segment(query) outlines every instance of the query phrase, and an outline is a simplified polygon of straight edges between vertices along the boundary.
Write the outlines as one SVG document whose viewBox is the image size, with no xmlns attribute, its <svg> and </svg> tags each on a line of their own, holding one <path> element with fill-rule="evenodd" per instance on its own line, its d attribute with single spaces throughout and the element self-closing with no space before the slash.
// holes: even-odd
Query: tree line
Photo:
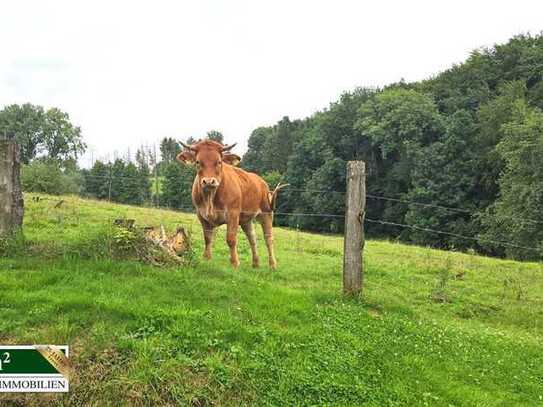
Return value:
<svg viewBox="0 0 543 407">
<path fill-rule="evenodd" d="M 247 169 L 290 183 L 293 188 L 282 193 L 279 205 L 280 212 L 345 213 L 343 196 L 333 191 L 345 192 L 345 163 L 350 160 L 364 160 L 367 167 L 367 218 L 411 226 L 401 227 L 388 224 L 368 223 L 366 229 L 369 236 L 389 238 L 435 247 L 464 250 L 470 248 L 488 254 L 521 258 L 541 258 L 543 244 L 543 35 L 519 35 L 504 44 L 474 51 L 467 60 L 427 80 L 409 83 L 402 81 L 380 89 L 359 88 L 341 95 L 338 101 L 309 117 L 297 120 L 285 117 L 272 126 L 259 127 L 252 132 L 241 165 Z M 278 223 L 323 232 L 341 232 L 344 226 L 341 218 L 277 217 Z M 431 233 L 422 229 L 440 230 L 445 234 Z M 476 240 L 460 238 L 456 235 L 470 236 Z M 537 250 L 525 250 L 514 246 L 524 246 Z"/>
<path fill-rule="evenodd" d="M 64 194 L 73 194 L 127 204 L 138 205 L 158 205 L 177 209 L 181 208 L 188 209 L 191 205 L 191 188 L 195 173 L 193 168 L 182 167 L 174 159 L 181 149 L 180 143 L 175 139 L 166 137 L 161 140 L 159 145 L 160 157 L 155 156 L 155 152 L 141 146 L 136 151 L 135 157 L 116 158 L 112 161 L 108 160 L 96 160 L 89 169 L 78 167 L 78 159 L 85 151 L 87 146 L 83 141 L 80 128 L 72 124 L 69 115 L 56 108 L 46 110 L 41 106 L 33 105 L 28 103 L 22 105 L 12 104 L 0 110 L 0 138 L 16 139 L 20 148 L 22 167 L 21 179 L 25 191 L 59 195 Z M 220 142 L 224 142 L 222 133 L 216 130 L 210 130 L 205 137 Z M 186 143 L 194 143 L 198 140 L 189 138 Z"/>
<path fill-rule="evenodd" d="M 434 247 L 463 250 L 472 249 L 487 254 L 526 259 L 541 259 L 543 250 L 543 77 L 543 35 L 519 35 L 504 44 L 473 51 L 466 61 L 423 81 L 407 83 L 403 81 L 381 88 L 359 88 L 343 94 L 326 108 L 306 118 L 293 120 L 285 116 L 274 125 L 257 128 L 251 133 L 241 167 L 261 174 L 273 188 L 280 181 L 292 186 L 282 191 L 277 210 L 283 212 L 342 215 L 344 211 L 345 169 L 348 160 L 364 160 L 367 168 L 367 217 L 384 223 L 366 223 L 367 234 L 371 237 L 395 239 Z M 138 149 L 135 160 L 117 159 L 112 162 L 96 161 L 90 170 L 77 168 L 77 158 L 86 150 L 79 127 L 72 125 L 67 114 L 57 109 L 45 110 L 37 105 L 10 105 L 0 112 L 0 134 L 15 137 L 21 146 L 23 162 L 23 185 L 25 190 L 52 193 L 73 193 L 130 204 L 151 204 L 180 209 L 191 208 L 191 187 L 195 173 L 194 167 L 180 166 L 174 159 L 181 148 L 178 140 L 166 137 L 160 141 L 160 159 L 142 148 Z M 322 232 L 342 233 L 344 225 L 341 217 L 278 216 L 275 221 L 281 225 Z M 223 142 L 223 134 L 213 129 L 206 137 Z M 426 229 L 437 230 L 442 234 L 431 233 Z M 189 138 L 186 143 L 197 141 Z"/>
</svg>

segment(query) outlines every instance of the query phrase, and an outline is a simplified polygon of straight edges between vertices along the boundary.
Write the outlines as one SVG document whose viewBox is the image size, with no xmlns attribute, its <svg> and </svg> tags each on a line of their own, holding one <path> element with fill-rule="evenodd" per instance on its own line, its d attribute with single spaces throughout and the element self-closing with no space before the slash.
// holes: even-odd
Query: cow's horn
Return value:
<svg viewBox="0 0 543 407">
<path fill-rule="evenodd" d="M 224 152 L 229 151 L 238 144 L 236 143 L 234 143 L 230 145 L 223 146 L 222 151 Z"/>
<path fill-rule="evenodd" d="M 194 147 L 192 145 L 188 145 L 180 141 L 180 143 L 185 149 L 190 150 L 194 150 Z"/>
</svg>

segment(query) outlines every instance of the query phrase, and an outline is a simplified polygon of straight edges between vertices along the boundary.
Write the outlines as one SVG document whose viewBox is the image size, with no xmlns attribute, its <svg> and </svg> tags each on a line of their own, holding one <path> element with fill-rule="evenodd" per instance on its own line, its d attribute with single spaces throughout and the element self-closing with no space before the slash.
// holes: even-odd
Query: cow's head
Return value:
<svg viewBox="0 0 543 407">
<path fill-rule="evenodd" d="M 196 163 L 197 168 L 197 172 L 200 185 L 204 191 L 213 191 L 219 186 L 222 180 L 223 167 L 223 163 L 233 165 L 237 165 L 240 161 L 240 157 L 229 152 L 236 144 L 224 146 L 217 142 L 210 140 L 204 140 L 192 145 L 181 144 L 186 149 L 177 155 L 177 160 L 184 164 Z"/>
</svg>

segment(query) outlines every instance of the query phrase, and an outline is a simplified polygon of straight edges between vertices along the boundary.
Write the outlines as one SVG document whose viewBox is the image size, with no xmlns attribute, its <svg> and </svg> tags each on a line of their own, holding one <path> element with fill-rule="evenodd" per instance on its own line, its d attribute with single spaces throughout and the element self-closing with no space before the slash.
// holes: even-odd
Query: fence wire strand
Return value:
<svg viewBox="0 0 543 407">
<path fill-rule="evenodd" d="M 473 236 L 469 236 L 446 231 L 428 228 L 412 225 L 378 219 L 374 219 L 365 217 L 365 221 L 369 223 L 405 228 L 413 230 L 458 238 L 473 241 L 484 244 L 492 244 L 497 246 L 514 248 L 541 253 L 541 249 L 519 245 L 507 242 L 489 239 Z M 341 219 L 346 217 L 344 215 L 325 213 L 284 212 L 260 212 L 264 214 L 271 214 L 279 216 L 306 217 L 315 217 Z M 194 207 L 171 208 L 161 206 L 154 209 L 168 210 L 181 213 L 194 215 L 198 213 Z M 241 214 L 255 215 L 254 211 L 240 211 Z M 228 213 L 227 210 L 214 209 L 215 212 L 224 213 Z M 50 198 L 44 197 L 39 200 L 55 200 Z M 140 208 L 143 206 L 129 205 L 135 207 Z M 299 233 L 295 234 L 299 237 Z"/>
<path fill-rule="evenodd" d="M 528 247 L 507 242 L 481 238 L 474 236 L 468 236 L 446 231 L 388 221 L 381 219 L 375 219 L 365 218 L 366 222 L 377 224 L 405 228 L 422 232 L 444 235 L 477 242 L 532 251 L 541 253 L 540 249 L 532 247 Z M 453 207 L 442 205 L 421 202 L 381 195 L 366 194 L 366 198 L 374 200 L 379 200 L 436 209 L 440 209 L 454 213 L 465 214 L 475 219 L 478 215 L 467 209 Z M 295 217 L 307 217 L 326 218 L 343 219 L 346 215 L 340 214 L 309 212 L 296 212 L 276 211 L 274 212 L 260 212 L 263 214 L 272 214 L 276 216 Z M 344 196 L 347 192 L 327 189 L 323 190 L 308 188 L 299 188 L 291 186 L 287 186 L 284 190 L 306 193 L 334 194 Z M 84 178 L 91 179 L 105 179 L 111 181 L 115 179 L 125 180 L 129 179 L 141 181 L 139 177 L 122 176 L 114 175 L 84 175 Z M 162 207 L 157 203 L 156 209 L 166 209 L 191 214 L 197 214 L 196 210 L 192 207 L 172 208 L 166 207 Z M 503 216 L 516 221 L 537 224 L 543 224 L 543 221 L 527 218 L 519 218 L 511 216 Z M 239 211 L 242 214 L 254 215 L 254 211 Z M 227 213 L 227 210 L 214 209 L 215 212 L 222 213 Z M 153 180 L 157 181 L 156 175 Z M 158 188 L 158 184 L 154 186 Z M 51 199 L 44 197 L 43 199 Z"/>
<path fill-rule="evenodd" d="M 542 250 L 532 247 L 517 245 L 507 242 L 481 238 L 480 237 L 468 236 L 450 232 L 411 225 L 369 218 L 363 219 L 367 222 L 391 226 L 406 228 L 419 231 L 449 236 L 474 241 L 481 243 L 488 243 L 500 246 L 517 248 L 541 253 Z M 346 217 L 342 215 L 319 213 L 271 212 L 275 215 L 294 216 L 306 216 L 321 217 L 342 218 Z M 197 212 L 191 207 L 191 212 L 184 211 L 182 212 L 195 214 Z M 254 214 L 254 212 L 241 211 L 241 213 Z M 220 210 L 215 210 L 223 213 L 228 211 Z"/>
<path fill-rule="evenodd" d="M 427 203 L 382 195 L 366 194 L 367 199 L 386 201 L 399 203 L 407 205 L 411 205 L 430 208 L 440 209 L 454 213 L 465 214 L 472 218 L 476 218 L 478 215 L 471 210 L 437 204 Z M 305 193 L 303 192 L 326 194 L 346 195 L 346 191 L 328 190 L 323 190 L 288 186 L 283 189 L 285 190 Z M 102 175 L 85 175 L 84 178 L 91 178 L 113 180 L 116 178 L 126 180 L 126 179 L 141 180 L 141 178 L 135 177 Z M 543 221 L 529 218 L 522 218 L 506 215 L 502 217 L 515 221 L 536 224 L 543 224 Z M 320 214 L 301 214 L 298 216 L 317 216 Z M 334 215 L 338 217 L 343 215 Z"/>
<path fill-rule="evenodd" d="M 533 251 L 539 253 L 542 251 L 536 248 L 517 245 L 508 242 L 498 241 L 470 236 L 467 236 L 454 233 L 426 228 L 420 227 L 413 225 L 402 224 L 398 223 L 380 220 L 365 218 L 365 221 L 372 223 L 376 223 L 380 224 L 393 226 L 407 228 L 414 230 L 450 236 L 469 240 L 476 241 L 480 243 L 488 243 L 527 250 Z"/>
</svg>

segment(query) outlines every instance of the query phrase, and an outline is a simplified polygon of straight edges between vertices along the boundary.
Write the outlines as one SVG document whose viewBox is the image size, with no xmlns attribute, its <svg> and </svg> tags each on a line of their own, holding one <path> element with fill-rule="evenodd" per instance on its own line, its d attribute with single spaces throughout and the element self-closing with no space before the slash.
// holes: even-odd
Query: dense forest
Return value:
<svg viewBox="0 0 543 407">
<path fill-rule="evenodd" d="M 366 232 L 370 237 L 387 238 L 436 247 L 461 250 L 473 249 L 481 253 L 525 259 L 542 259 L 543 249 L 543 35 L 519 35 L 505 44 L 474 51 L 466 61 L 424 81 L 395 83 L 381 89 L 359 88 L 341 95 L 339 100 L 308 118 L 292 120 L 286 116 L 274 125 L 255 129 L 252 133 L 241 166 L 262 175 L 272 187 L 279 182 L 290 183 L 279 199 L 278 212 L 343 215 L 344 211 L 345 169 L 348 160 L 364 160 L 367 168 L 367 195 Z M 0 135 L 13 135 L 21 146 L 23 162 L 23 185 L 26 190 L 53 193 L 74 193 L 131 204 L 151 204 L 183 209 L 192 207 L 190 191 L 195 168 L 178 165 L 174 158 L 181 148 L 177 139 L 165 138 L 160 143 L 160 157 L 142 147 L 137 149 L 135 157 L 118 158 L 110 162 L 97 160 L 91 169 L 78 169 L 77 158 L 85 149 L 80 129 L 70 123 L 68 114 L 56 109 L 45 110 L 37 105 L 9 105 L 0 112 Z M 276 224 L 321 232 L 341 233 L 344 226 L 342 217 L 290 216 L 276 215 Z M 212 129 L 206 137 L 223 142 L 223 134 Z"/>
<path fill-rule="evenodd" d="M 489 254 L 522 258 L 541 258 L 543 240 L 543 35 L 520 35 L 501 45 L 474 51 L 467 60 L 427 80 L 412 83 L 400 82 L 381 89 L 360 88 L 344 94 L 327 108 L 303 120 L 281 119 L 276 125 L 254 129 L 249 140 L 249 148 L 241 163 L 244 168 L 292 184 L 279 199 L 279 212 L 344 214 L 344 203 L 345 179 L 346 161 L 363 159 L 367 167 L 367 218 L 384 222 L 366 222 L 368 236 L 394 238 L 407 242 L 461 250 L 471 248 Z M 300 217 L 277 217 L 277 223 L 318 231 L 340 232 L 344 226 L 342 218 Z M 446 233 L 432 233 L 422 229 L 438 230 Z M 537 250 L 525 250 L 514 246 L 525 246 Z M 456 235 L 471 236 L 467 240 Z M 395 226 L 390 223 L 412 226 Z"/>
</svg>

